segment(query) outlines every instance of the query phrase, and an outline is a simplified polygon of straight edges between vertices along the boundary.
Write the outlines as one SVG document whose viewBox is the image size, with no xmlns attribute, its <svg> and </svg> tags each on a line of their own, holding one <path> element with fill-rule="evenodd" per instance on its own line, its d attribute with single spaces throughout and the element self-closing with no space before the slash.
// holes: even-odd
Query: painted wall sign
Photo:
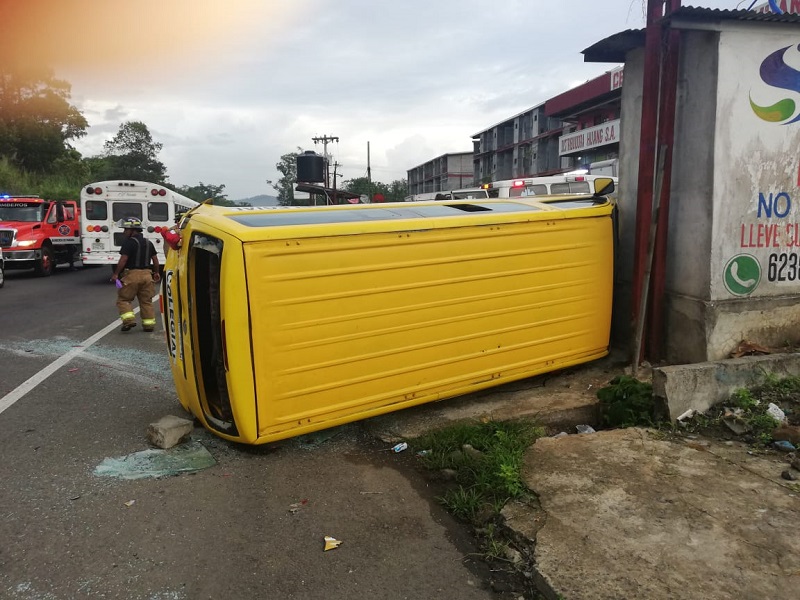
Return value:
<svg viewBox="0 0 800 600">
<path fill-rule="evenodd" d="M 559 155 L 577 154 L 586 150 L 610 144 L 619 143 L 620 136 L 619 132 L 620 120 L 616 119 L 599 125 L 561 136 L 559 139 Z"/>
<path fill-rule="evenodd" d="M 787 64 L 786 59 L 797 61 L 800 56 L 800 45 L 781 48 L 770 54 L 761 62 L 759 73 L 761 79 L 765 85 L 778 90 L 784 90 L 796 94 L 800 93 L 800 71 Z M 788 124 L 800 121 L 800 104 L 791 97 L 785 97 L 770 105 L 763 106 L 753 101 L 753 90 L 750 94 L 750 103 L 753 110 L 758 117 L 769 122 Z"/>
<path fill-rule="evenodd" d="M 768 296 L 800 293 L 800 155 L 797 150 L 800 145 L 800 36 L 781 34 L 766 38 L 761 34 L 745 32 L 725 32 L 721 40 L 718 115 L 725 115 L 717 119 L 717 151 L 722 166 L 715 171 L 714 211 L 716 224 L 712 246 L 712 265 L 719 278 L 712 284 L 712 296 L 719 298 L 734 296 Z M 799 0 L 794 8 L 791 1 L 779 3 L 781 9 L 800 9 Z"/>
<path fill-rule="evenodd" d="M 619 67 L 610 71 L 610 91 L 616 90 L 621 88 L 623 84 L 624 78 L 624 67 Z"/>
<path fill-rule="evenodd" d="M 789 14 L 800 14 L 800 0 L 770 0 L 752 8 L 755 12 L 762 13 Z"/>
</svg>

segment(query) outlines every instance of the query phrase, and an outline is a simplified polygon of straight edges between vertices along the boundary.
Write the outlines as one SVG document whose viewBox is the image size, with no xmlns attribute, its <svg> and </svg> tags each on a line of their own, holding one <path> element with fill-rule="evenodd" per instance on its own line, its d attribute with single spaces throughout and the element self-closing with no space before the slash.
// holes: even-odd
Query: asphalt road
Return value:
<svg viewBox="0 0 800 600">
<path fill-rule="evenodd" d="M 70 272 L 61 266 L 51 278 L 35 278 L 31 272 L 8 272 L 0 303 L 0 598 L 12 600 L 60 600 L 90 598 L 145 600 L 244 599 L 480 599 L 496 597 L 486 583 L 490 575 L 476 553 L 470 533 L 442 510 L 414 467 L 411 453 L 395 454 L 365 435 L 357 423 L 319 435 L 256 448 L 235 446 L 196 428 L 193 436 L 215 457 L 216 465 L 198 472 L 157 479 L 126 480 L 95 475 L 94 470 L 106 457 L 120 457 L 147 449 L 146 426 L 168 414 L 187 416 L 177 401 L 169 371 L 161 321 L 154 333 L 118 331 L 114 287 L 108 280 L 109 270 L 101 267 Z M 337 549 L 323 553 L 323 537 L 329 535 L 343 542 Z"/>
</svg>

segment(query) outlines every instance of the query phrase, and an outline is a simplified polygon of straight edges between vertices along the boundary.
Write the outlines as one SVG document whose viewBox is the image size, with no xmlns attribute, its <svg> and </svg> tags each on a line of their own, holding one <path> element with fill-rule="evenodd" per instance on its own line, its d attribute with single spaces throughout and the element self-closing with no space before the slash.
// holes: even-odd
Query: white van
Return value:
<svg viewBox="0 0 800 600">
<path fill-rule="evenodd" d="M 558 194 L 594 194 L 594 181 L 603 175 L 590 175 L 564 174 L 554 176 L 523 178 L 492 182 L 481 186 L 491 198 L 502 198 L 525 197 Z M 617 177 L 612 177 L 616 189 Z"/>
<path fill-rule="evenodd" d="M 405 202 L 413 202 L 435 200 L 462 200 L 467 199 L 472 200 L 490 197 L 489 192 L 481 187 L 467 188 L 426 193 L 409 196 L 405 198 Z"/>
</svg>

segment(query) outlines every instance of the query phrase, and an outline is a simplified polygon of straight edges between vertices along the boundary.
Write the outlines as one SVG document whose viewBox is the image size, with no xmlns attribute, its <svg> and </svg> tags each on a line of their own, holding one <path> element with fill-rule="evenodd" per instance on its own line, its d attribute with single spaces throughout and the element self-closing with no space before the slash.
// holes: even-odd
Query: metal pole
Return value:
<svg viewBox="0 0 800 600">
<path fill-rule="evenodd" d="M 642 302 L 649 237 L 649 232 L 652 220 L 657 139 L 661 31 L 660 20 L 663 14 L 664 0 L 648 0 L 642 98 L 642 109 L 639 156 L 639 163 L 632 286 L 632 322 L 634 332 L 646 318 L 646 305 Z M 642 345 L 634 345 L 632 363 L 637 364 L 642 360 Z"/>
</svg>

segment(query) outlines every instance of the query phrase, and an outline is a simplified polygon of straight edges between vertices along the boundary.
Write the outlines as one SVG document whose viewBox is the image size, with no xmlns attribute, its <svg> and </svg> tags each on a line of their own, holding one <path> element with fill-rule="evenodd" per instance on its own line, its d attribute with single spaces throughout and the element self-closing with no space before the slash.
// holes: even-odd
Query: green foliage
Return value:
<svg viewBox="0 0 800 600">
<path fill-rule="evenodd" d="M 220 185 L 205 184 L 201 181 L 198 185 L 192 186 L 181 186 L 177 188 L 178 192 L 183 195 L 198 202 L 203 202 L 208 199 L 212 199 L 214 205 L 223 206 L 234 206 L 236 203 L 227 199 L 227 195 L 223 193 L 226 186 L 224 184 Z"/>
<path fill-rule="evenodd" d="M 768 403 L 772 402 L 779 405 L 783 402 L 800 402 L 800 377 L 795 376 L 783 377 L 768 373 L 764 375 L 762 383 L 754 388 L 751 392 L 762 402 Z"/>
<path fill-rule="evenodd" d="M 471 521 L 475 520 L 483 504 L 483 500 L 479 492 L 476 488 L 465 488 L 460 486 L 454 489 L 448 490 L 440 499 L 441 503 L 456 517 L 465 521 Z"/>
<path fill-rule="evenodd" d="M 597 396 L 600 401 L 603 424 L 609 427 L 651 426 L 656 422 L 655 407 L 652 385 L 629 376 L 619 376 L 611 380 L 610 385 L 597 391 Z"/>
<path fill-rule="evenodd" d="M 750 410 L 756 406 L 757 406 L 758 402 L 749 389 L 743 388 L 735 390 L 731 396 L 731 405 L 736 408 L 740 408 L 744 410 Z"/>
<path fill-rule="evenodd" d="M 69 141 L 85 136 L 88 124 L 84 116 L 69 102 L 71 87 L 69 83 L 55 78 L 52 69 L 46 68 L 28 70 L 24 72 L 11 70 L 4 64 L 0 69 L 0 157 L 6 158 L 14 167 L 28 172 L 46 174 L 52 172 L 55 161 L 72 150 Z"/>
<path fill-rule="evenodd" d="M 508 500 L 525 496 L 528 492 L 521 475 L 524 450 L 545 432 L 541 428 L 526 422 L 489 422 L 477 424 L 458 425 L 431 433 L 413 442 L 415 447 L 429 449 L 429 453 L 422 459 L 428 468 L 438 470 L 447 468 L 456 470 L 458 487 L 445 493 L 439 500 L 455 515 L 466 520 L 476 520 L 481 513 L 497 513 Z M 464 446 L 471 446 L 473 450 L 467 450 Z"/>
<path fill-rule="evenodd" d="M 386 202 L 402 202 L 407 194 L 407 184 L 406 180 L 396 180 L 389 184 L 374 181 L 370 181 L 367 177 L 361 177 L 344 181 L 341 189 L 361 195 L 367 195 L 371 200 L 375 198 L 376 194 L 381 194 Z"/>
<path fill-rule="evenodd" d="M 78 164 L 75 171 L 69 170 L 65 164 L 64 170 L 51 174 L 31 173 L 18 169 L 6 158 L 0 158 L 0 193 L 15 195 L 30 194 L 37 195 L 43 198 L 55 200 L 78 200 L 82 185 L 86 182 L 82 177 L 83 171 Z M 63 159 L 67 161 L 71 160 L 68 155 Z"/>
<path fill-rule="evenodd" d="M 297 157 L 305 151 L 301 147 L 297 147 L 297 151 L 288 153 L 281 156 L 279 162 L 275 164 L 277 169 L 281 175 L 276 182 L 266 179 L 266 183 L 272 186 L 278 193 L 278 203 L 282 206 L 287 206 L 293 204 L 294 200 L 294 187 L 297 181 Z"/>
<path fill-rule="evenodd" d="M 130 179 L 162 184 L 167 183 L 166 166 L 156 158 L 164 145 L 154 141 L 146 125 L 139 121 L 130 121 L 122 124 L 114 138 L 105 142 L 102 162 L 96 163 L 98 178 L 103 180 Z"/>
</svg>

